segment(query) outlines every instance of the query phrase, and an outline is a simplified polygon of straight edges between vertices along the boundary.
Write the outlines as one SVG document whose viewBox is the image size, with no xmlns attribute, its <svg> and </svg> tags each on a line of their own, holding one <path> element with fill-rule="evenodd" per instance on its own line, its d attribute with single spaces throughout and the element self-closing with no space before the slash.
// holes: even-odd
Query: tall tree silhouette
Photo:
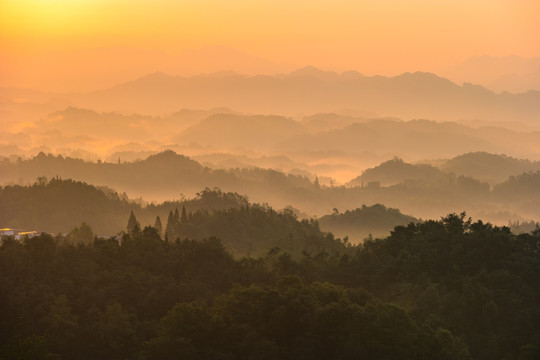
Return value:
<svg viewBox="0 0 540 360">
<path fill-rule="evenodd" d="M 140 229 L 140 225 L 135 216 L 133 211 L 131 211 L 129 220 L 128 221 L 127 230 L 128 234 L 133 235 L 137 233 L 140 233 L 141 227 Z"/>
<path fill-rule="evenodd" d="M 154 227 L 155 227 L 158 232 L 159 235 L 162 236 L 163 236 L 163 234 L 162 223 L 159 214 L 156 218 Z"/>
<path fill-rule="evenodd" d="M 169 213 L 166 228 L 165 237 L 168 241 L 170 239 L 174 240 L 174 216 L 172 210 Z"/>
</svg>

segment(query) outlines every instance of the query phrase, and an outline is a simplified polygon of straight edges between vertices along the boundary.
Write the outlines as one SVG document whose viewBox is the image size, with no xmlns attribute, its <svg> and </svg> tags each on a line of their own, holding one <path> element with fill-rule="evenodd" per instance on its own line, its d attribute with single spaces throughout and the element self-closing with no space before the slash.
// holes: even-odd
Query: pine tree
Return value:
<svg viewBox="0 0 540 360">
<path fill-rule="evenodd" d="M 173 235 L 174 229 L 174 216 L 172 210 L 169 213 L 166 227 L 166 231 L 165 236 L 167 240 L 170 239 L 174 239 L 174 233 Z"/>
<path fill-rule="evenodd" d="M 188 220 L 185 207 L 184 205 L 182 208 L 182 210 L 180 222 L 183 224 L 187 223 Z"/>
<path fill-rule="evenodd" d="M 162 225 L 159 215 L 156 218 L 154 227 L 155 227 L 157 231 L 161 238 L 162 235 L 163 237 L 162 230 L 163 232 Z"/>
<path fill-rule="evenodd" d="M 180 223 L 180 217 L 179 213 L 178 208 L 176 208 L 174 214 L 174 221 L 173 225 L 176 226 Z"/>
<path fill-rule="evenodd" d="M 127 230 L 128 234 L 133 235 L 139 232 L 140 232 L 140 225 L 135 216 L 133 212 L 134 211 L 131 211 L 129 220 L 128 221 Z"/>
<path fill-rule="evenodd" d="M 173 226 L 172 230 L 174 234 L 174 236 L 175 238 L 179 237 L 181 231 L 180 226 L 180 217 L 179 213 L 178 208 L 176 208 L 174 214 L 174 216 L 173 221 L 174 219 Z"/>
</svg>

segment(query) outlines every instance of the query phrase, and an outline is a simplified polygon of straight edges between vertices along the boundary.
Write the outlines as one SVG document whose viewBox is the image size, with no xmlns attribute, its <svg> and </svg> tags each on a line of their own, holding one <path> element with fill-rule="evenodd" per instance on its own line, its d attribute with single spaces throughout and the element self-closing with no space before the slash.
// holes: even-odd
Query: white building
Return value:
<svg viewBox="0 0 540 360">
<path fill-rule="evenodd" d="M 29 238 L 34 237 L 38 235 L 38 231 L 26 231 L 17 229 L 7 228 L 4 228 L 0 229 L 0 239 L 4 236 L 14 236 L 16 240 L 21 240 L 26 236 L 31 237 Z"/>
</svg>

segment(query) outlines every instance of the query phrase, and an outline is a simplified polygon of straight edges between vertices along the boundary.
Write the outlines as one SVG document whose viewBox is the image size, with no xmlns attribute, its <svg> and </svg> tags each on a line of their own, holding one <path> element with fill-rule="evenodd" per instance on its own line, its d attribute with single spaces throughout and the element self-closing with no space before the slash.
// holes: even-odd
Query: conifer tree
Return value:
<svg viewBox="0 0 540 360">
<path fill-rule="evenodd" d="M 182 210 L 180 222 L 183 224 L 187 223 L 188 220 L 186 210 L 184 205 L 182 208 Z"/>
<path fill-rule="evenodd" d="M 167 222 L 165 236 L 167 240 L 170 239 L 174 239 L 174 233 L 173 235 L 174 229 L 174 216 L 172 210 L 169 213 Z"/>
<path fill-rule="evenodd" d="M 174 214 L 174 218 L 173 227 L 172 229 L 175 239 L 177 236 L 178 238 L 181 231 L 180 226 L 180 217 L 179 213 L 178 208 L 176 208 Z"/>
<path fill-rule="evenodd" d="M 133 212 L 134 211 L 131 211 L 129 220 L 128 221 L 127 230 L 128 234 L 132 235 L 138 232 L 140 232 L 140 225 L 135 216 Z"/>
<path fill-rule="evenodd" d="M 179 213 L 178 208 L 176 208 L 174 214 L 174 221 L 173 225 L 176 226 L 180 223 L 180 217 Z"/>
<path fill-rule="evenodd" d="M 161 236 L 163 236 L 162 230 L 163 232 L 161 220 L 159 214 L 156 218 L 154 227 L 155 227 L 157 231 L 161 238 Z"/>
</svg>

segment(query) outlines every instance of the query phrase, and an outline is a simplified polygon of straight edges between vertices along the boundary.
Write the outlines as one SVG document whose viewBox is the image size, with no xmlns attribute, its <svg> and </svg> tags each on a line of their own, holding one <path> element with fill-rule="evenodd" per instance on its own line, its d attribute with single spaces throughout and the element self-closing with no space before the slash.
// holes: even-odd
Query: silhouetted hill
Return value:
<svg viewBox="0 0 540 360">
<path fill-rule="evenodd" d="M 335 235 L 341 238 L 347 236 L 352 243 L 357 243 L 361 242 L 370 235 L 380 238 L 387 237 L 394 228 L 399 225 L 405 226 L 412 222 L 418 222 L 418 219 L 411 216 L 402 214 L 398 209 L 388 208 L 380 204 L 376 204 L 371 206 L 364 205 L 360 208 L 353 210 L 347 210 L 341 214 L 337 209 L 333 214 L 323 216 L 319 218 L 319 223 L 322 230 L 331 232 Z"/>
<path fill-rule="evenodd" d="M 461 63 L 441 71 L 441 74 L 458 83 L 465 82 L 470 82 L 482 85 L 494 91 L 499 92 L 506 91 L 516 93 L 522 93 L 532 90 L 540 91 L 540 58 L 538 57 L 529 59 L 517 56 L 511 56 L 497 57 L 484 55 L 472 57 Z"/>
<path fill-rule="evenodd" d="M 303 251 L 318 251 L 343 248 L 342 244 L 334 240 L 332 235 L 322 233 L 316 222 L 305 220 L 301 221 L 289 210 L 278 212 L 266 205 L 250 204 L 246 197 L 233 193 L 225 193 L 218 189 L 206 189 L 200 192 L 193 199 L 143 206 L 129 201 L 111 189 L 100 189 L 82 182 L 55 178 L 49 181 L 43 178 L 31 186 L 7 186 L 0 189 L 0 223 L 2 227 L 58 233 L 67 233 L 84 221 L 99 235 L 112 236 L 122 231 L 127 231 L 128 218 L 132 212 L 140 221 L 139 230 L 148 225 L 153 226 L 158 215 L 161 219 L 163 235 L 172 241 L 186 238 L 199 240 L 216 237 L 222 240 L 229 250 L 238 255 L 264 255 L 268 250 L 277 247 L 298 257 Z M 183 212 L 182 217 L 178 215 L 179 209 Z M 150 160 L 159 161 L 158 157 Z M 174 212 L 177 218 L 171 217 Z"/>
<path fill-rule="evenodd" d="M 394 160 L 378 168 L 376 172 L 389 169 L 389 179 L 394 181 L 389 186 L 375 180 L 364 183 L 365 187 L 353 187 L 322 185 L 311 180 L 302 172 L 298 175 L 286 174 L 280 171 L 254 167 L 223 170 L 206 168 L 190 158 L 167 151 L 142 160 L 130 163 L 98 163 L 41 154 L 32 159 L 12 162 L 8 160 L 0 161 L 0 181 L 4 184 L 26 184 L 41 176 L 70 178 L 100 186 L 111 187 L 131 198 L 142 198 L 147 201 L 162 201 L 195 196 L 201 189 L 218 187 L 226 192 L 246 194 L 253 203 L 267 203 L 278 210 L 290 206 L 310 216 L 328 214 L 333 208 L 344 209 L 354 209 L 364 204 L 370 205 L 380 203 L 423 218 L 441 216 L 446 213 L 466 210 L 472 216 L 480 216 L 505 224 L 510 220 L 535 220 L 540 218 L 539 207 L 523 206 L 527 192 L 534 199 L 536 188 L 530 186 L 520 190 L 518 186 L 506 189 L 504 198 L 493 194 L 488 184 L 471 177 L 448 174 L 427 165 L 413 165 Z M 412 175 L 403 177 L 410 170 Z M 396 171 L 395 166 L 404 169 Z"/>
<path fill-rule="evenodd" d="M 516 157 L 538 158 L 537 145 L 540 141 L 540 133 L 524 128 L 520 131 L 493 126 L 468 126 L 454 122 L 440 122 L 425 120 L 402 121 L 395 118 L 373 118 L 367 112 L 350 115 L 323 113 L 303 117 L 301 121 L 277 115 L 244 115 L 222 108 L 207 110 L 183 110 L 164 116 L 123 115 L 116 113 L 101 113 L 86 109 L 70 107 L 63 110 L 52 113 L 34 122 L 26 122 L 22 125 L 15 126 L 18 130 L 8 131 L 0 143 L 0 155 L 11 156 L 14 150 L 18 156 L 32 156 L 40 151 L 91 160 L 105 159 L 109 162 L 118 160 L 133 161 L 167 149 L 173 149 L 177 152 L 196 156 L 219 152 L 229 152 L 256 157 L 263 155 L 284 155 L 299 164 L 302 170 L 333 178 L 342 183 L 357 175 L 364 169 L 392 156 L 407 158 L 412 161 L 447 158 L 470 152 L 502 153 Z M 263 161 L 255 166 L 265 167 Z"/>
<path fill-rule="evenodd" d="M 475 152 L 461 155 L 449 160 L 442 164 L 441 169 L 460 175 L 470 176 L 480 180 L 487 181 L 491 183 L 497 183 L 507 180 L 509 176 L 521 174 L 521 173 L 536 170 L 540 170 L 540 162 L 532 162 L 529 160 L 518 159 L 501 154 L 492 154 L 484 152 Z"/>
<path fill-rule="evenodd" d="M 339 73 L 332 71 L 327 71 L 319 69 L 313 66 L 306 66 L 301 68 L 300 68 L 293 71 L 288 74 L 284 74 L 277 77 L 288 78 L 298 78 L 315 79 L 326 82 L 331 82 L 336 81 L 341 79 L 342 77 Z M 353 73 L 358 74 L 358 77 L 362 76 L 357 72 L 352 72 L 347 74 L 349 78 L 355 78 Z"/>
<path fill-rule="evenodd" d="M 96 233 L 102 235 L 113 235 L 122 230 L 121 226 L 125 223 L 131 209 L 139 209 L 139 206 L 120 198 L 118 194 L 110 191 L 106 192 L 88 184 L 69 180 L 52 179 L 51 181 L 42 180 L 38 183 L 28 187 L 16 186 L 7 186 L 0 189 L 0 223 L 4 227 L 29 230 L 42 231 L 54 233 L 67 233 L 83 222 L 90 224 Z"/>
<path fill-rule="evenodd" d="M 143 143 L 152 140 L 162 139 L 167 140 L 175 133 L 183 130 L 216 113 L 232 113 L 227 109 L 223 108 L 207 110 L 190 110 L 184 109 L 165 116 L 126 115 L 115 113 L 99 113 L 95 111 L 82 108 L 69 107 L 63 110 L 51 113 L 45 119 L 35 122 L 34 129 L 42 133 L 55 132 L 62 135 L 85 137 L 95 140 L 106 140 L 116 143 L 120 141 L 139 142 Z"/>
<path fill-rule="evenodd" d="M 265 149 L 271 148 L 277 142 L 282 141 L 305 131 L 303 127 L 297 122 L 291 119 L 279 116 L 243 116 L 228 114 L 216 114 L 204 119 L 197 124 L 192 126 L 173 138 L 173 141 L 179 143 L 188 143 L 193 142 L 202 145 L 222 149 L 232 148 Z"/>
<path fill-rule="evenodd" d="M 354 123 L 358 123 L 367 122 L 372 119 L 378 117 L 374 114 L 365 114 L 366 117 L 362 117 L 346 115 L 342 115 L 333 113 L 325 113 L 321 114 L 316 114 L 309 116 L 304 117 L 301 122 L 311 133 L 315 133 L 344 128 Z"/>
<path fill-rule="evenodd" d="M 277 146 L 284 151 L 341 151 L 347 153 L 359 153 L 368 151 L 378 153 L 387 153 L 411 156 L 419 159 L 455 156 L 457 150 L 460 153 L 482 151 L 511 154 L 518 153 L 518 150 L 527 153 L 534 149 L 540 141 L 540 132 L 518 132 L 496 127 L 486 127 L 474 128 L 452 122 L 438 122 L 427 120 L 418 120 L 404 121 L 383 118 L 383 119 L 360 120 L 342 128 L 313 134 L 302 134 L 285 141 Z M 330 119 L 335 118 L 330 115 Z"/>
<path fill-rule="evenodd" d="M 536 171 L 534 172 L 528 172 L 515 176 L 510 176 L 507 181 L 496 185 L 493 189 L 494 193 L 505 198 L 510 198 L 530 201 L 540 205 L 540 171 Z"/>
<path fill-rule="evenodd" d="M 232 75 L 223 77 L 199 76 L 186 78 L 156 74 L 144 77 L 109 89 L 70 97 L 72 101 L 80 106 L 94 108 L 103 111 L 134 111 L 147 114 L 161 114 L 174 111 L 179 108 L 209 108 L 225 106 L 244 112 L 259 113 L 275 113 L 289 115 L 300 113 L 332 112 L 342 109 L 349 109 L 374 112 L 387 116 L 395 116 L 405 118 L 429 118 L 439 120 L 478 119 L 505 120 L 509 118 L 537 124 L 540 105 L 540 93 L 536 92 L 515 95 L 506 93 L 496 94 L 478 86 L 465 85 L 460 86 L 430 73 L 407 73 L 394 77 L 372 76 L 351 76 L 350 72 L 340 75 L 311 68 L 305 68 L 286 76 L 254 76 Z"/>
<path fill-rule="evenodd" d="M 33 181 L 39 176 L 69 178 L 97 185 L 105 185 L 127 193 L 132 197 L 142 197 L 149 200 L 166 200 L 178 198 L 183 195 L 192 196 L 205 187 L 213 188 L 218 187 L 226 191 L 248 194 L 254 202 L 264 202 L 271 201 L 275 207 L 281 208 L 290 205 L 289 198 L 314 188 L 313 184 L 307 177 L 288 174 L 273 170 L 257 168 L 244 169 L 214 170 L 204 167 L 194 160 L 170 151 L 165 151 L 140 161 L 115 163 L 87 162 L 82 160 L 42 154 L 28 160 L 20 160 L 14 163 L 7 160 L 0 162 L 0 183 L 8 183 Z"/>
<path fill-rule="evenodd" d="M 450 175 L 430 165 L 422 164 L 409 164 L 398 158 L 393 159 L 385 162 L 373 168 L 367 169 L 362 173 L 362 175 L 350 181 L 347 185 L 350 186 L 366 186 L 371 182 L 376 182 L 382 185 L 393 185 L 404 182 L 408 180 L 421 180 L 430 182 L 443 181 L 448 179 Z"/>
</svg>

